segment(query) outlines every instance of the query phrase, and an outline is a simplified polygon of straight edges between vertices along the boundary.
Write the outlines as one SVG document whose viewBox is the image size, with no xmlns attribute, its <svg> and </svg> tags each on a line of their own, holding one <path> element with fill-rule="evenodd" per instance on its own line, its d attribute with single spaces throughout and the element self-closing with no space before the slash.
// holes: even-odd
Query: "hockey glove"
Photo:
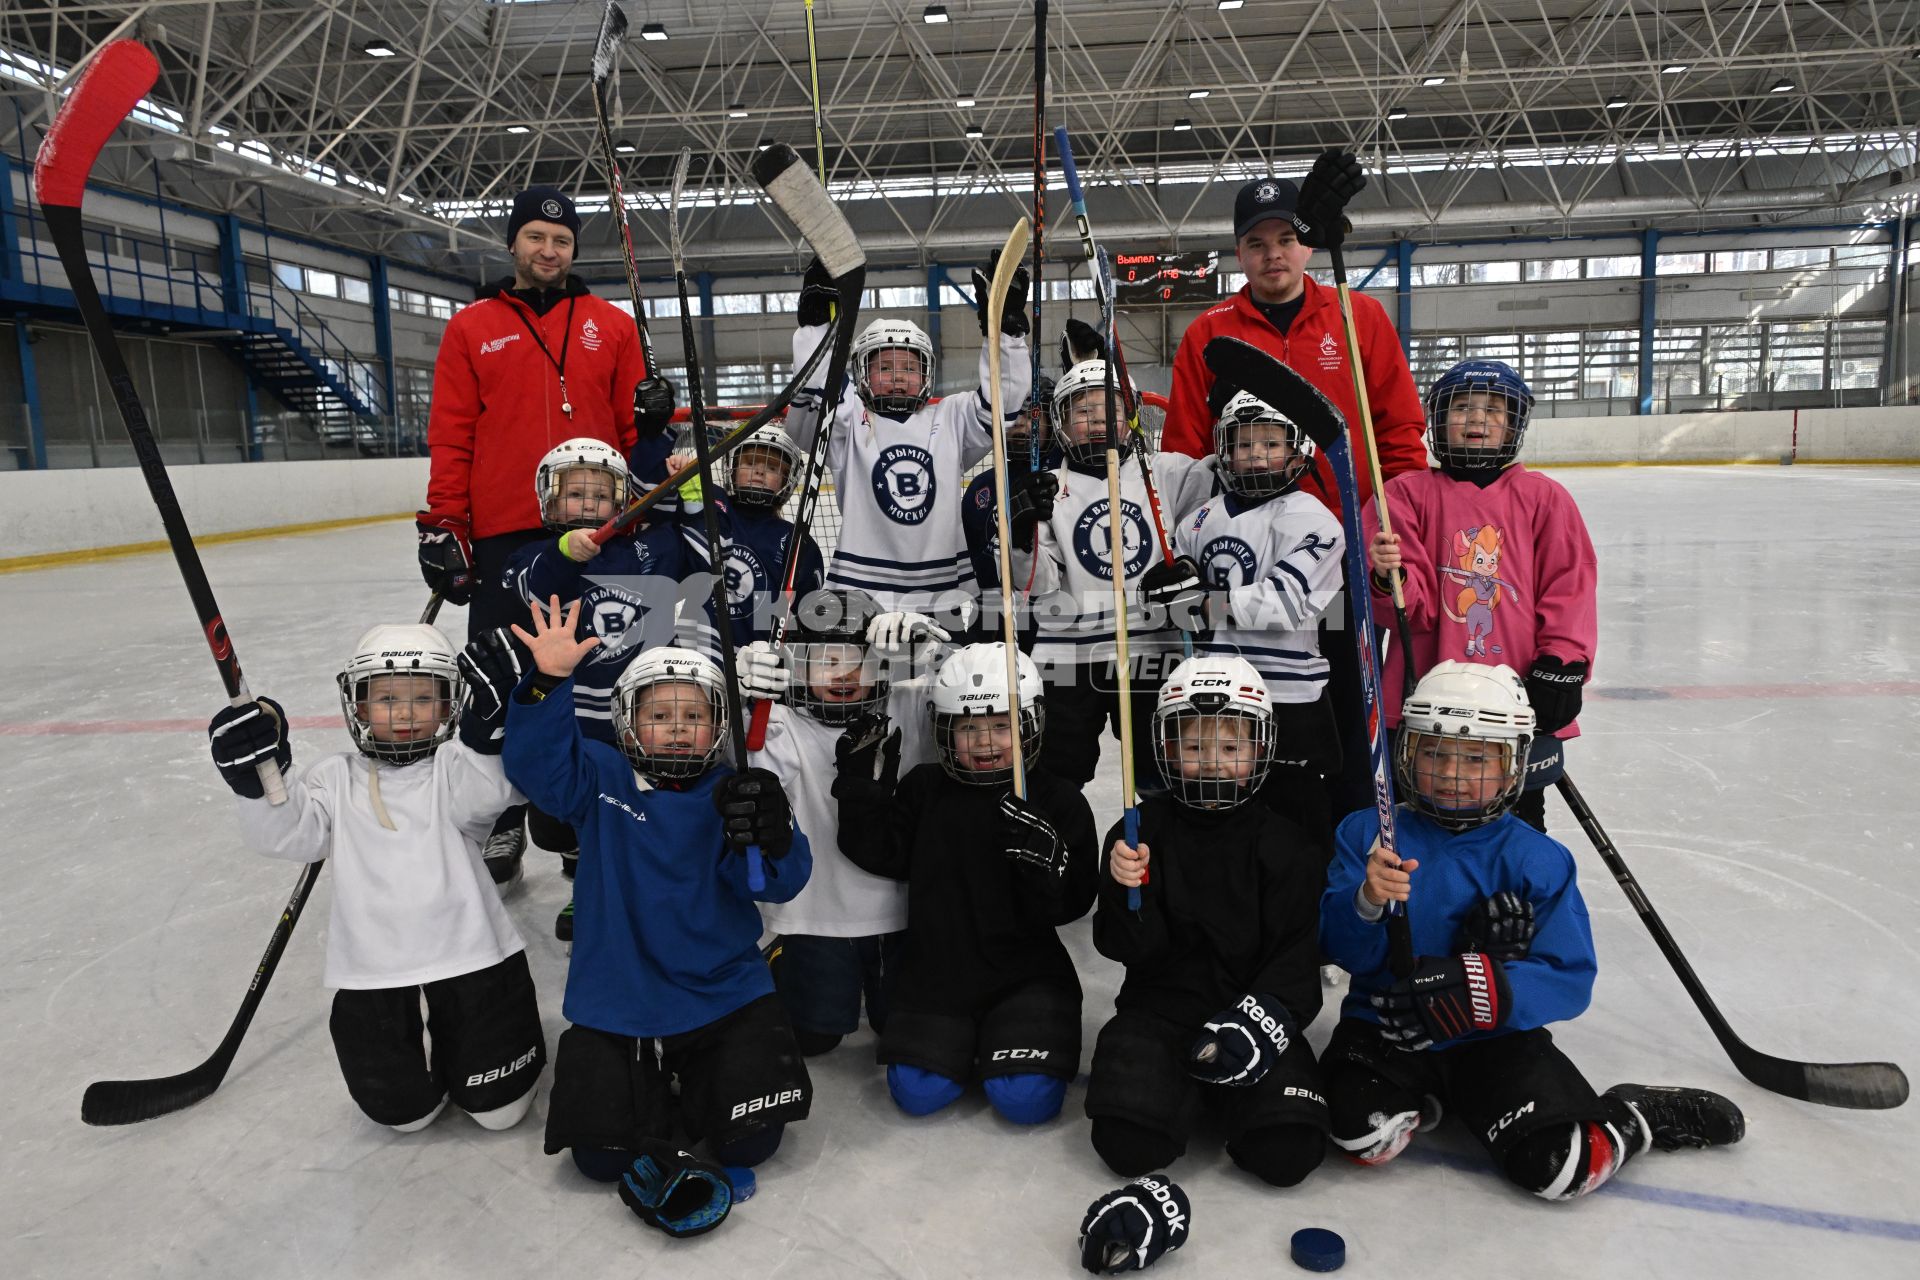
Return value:
<svg viewBox="0 0 1920 1280">
<path fill-rule="evenodd" d="M 1325 250 L 1341 244 L 1349 228 L 1343 213 L 1350 200 L 1365 187 L 1367 180 L 1355 154 L 1330 148 L 1320 154 L 1302 185 L 1292 220 L 1301 244 Z"/>
<path fill-rule="evenodd" d="M 223 778 L 236 795 L 248 799 L 263 799 L 264 787 L 258 772 L 258 764 L 271 756 L 283 774 L 291 765 L 291 748 L 286 736 L 286 717 L 280 705 L 272 699 L 261 698 L 248 705 L 223 707 L 213 716 L 208 729 L 214 762 Z"/>
<path fill-rule="evenodd" d="M 655 438 L 670 428 L 676 405 L 676 395 L 673 383 L 663 376 L 650 376 L 637 384 L 635 392 L 635 428 L 641 440 Z"/>
<path fill-rule="evenodd" d="M 1001 799 L 999 806 L 1002 845 L 1005 855 L 1015 863 L 1033 868 L 1055 879 L 1063 877 L 1068 865 L 1068 853 L 1065 845 L 1055 829 L 1034 805 L 1009 793 Z"/>
<path fill-rule="evenodd" d="M 451 518 L 421 511 L 416 520 L 419 561 L 424 582 L 448 604 L 462 607 L 470 602 L 475 579 L 466 528 Z"/>
<path fill-rule="evenodd" d="M 1475 907 L 1462 922 L 1456 944 L 1463 953 L 1485 952 L 1502 964 L 1524 959 L 1529 953 L 1531 942 L 1537 927 L 1532 903 L 1511 891 L 1502 891 Z"/>
<path fill-rule="evenodd" d="M 1412 975 L 1369 999 L 1380 1018 L 1384 1037 L 1401 1049 L 1417 1051 L 1476 1032 L 1492 1032 L 1505 1022 L 1509 1010 L 1510 992 L 1501 964 L 1487 953 L 1466 953 L 1443 957 L 1421 956 Z"/>
<path fill-rule="evenodd" d="M 741 648 L 736 655 L 737 678 L 742 697 L 748 701 L 781 701 L 789 688 L 791 673 L 786 661 L 784 649 L 775 647 L 770 641 L 757 640 Z"/>
<path fill-rule="evenodd" d="M 951 634 L 924 615 L 912 612 L 888 612 L 872 618 L 865 635 L 867 643 L 884 658 L 908 658 L 923 662 L 930 660 L 932 652 L 937 646 L 951 641 Z"/>
<path fill-rule="evenodd" d="M 648 1141 L 644 1152 L 624 1171 L 618 1184 L 618 1196 L 645 1223 L 677 1238 L 699 1235 L 717 1228 L 730 1212 L 733 1190 L 724 1170 L 666 1144 Z"/>
<path fill-rule="evenodd" d="M 1076 318 L 1069 318 L 1065 324 L 1060 344 L 1062 371 L 1070 371 L 1075 364 L 1090 360 L 1104 360 L 1106 356 L 1106 343 L 1103 335 L 1090 324 Z"/>
<path fill-rule="evenodd" d="M 1186 632 L 1200 632 L 1207 628 L 1207 596 L 1196 562 L 1182 555 L 1170 563 L 1163 560 L 1151 564 L 1140 579 L 1139 598 L 1148 605 L 1162 607 L 1167 613 L 1166 623 Z"/>
<path fill-rule="evenodd" d="M 1250 993 L 1242 997 L 1236 1005 L 1207 1021 L 1188 1053 L 1188 1073 L 1206 1083 L 1242 1086 L 1258 1083 L 1286 1051 L 1298 1030 L 1291 1015 L 1275 997 Z"/>
<path fill-rule="evenodd" d="M 715 789 L 714 803 L 721 816 L 727 841 L 737 851 L 744 852 L 749 846 L 758 846 L 769 860 L 781 858 L 790 850 L 793 839 L 793 816 L 791 806 L 777 776 L 764 768 L 750 767 L 725 777 Z"/>
<path fill-rule="evenodd" d="M 1528 698 L 1536 717 L 1536 732 L 1551 735 L 1569 724 L 1580 714 L 1583 698 L 1583 685 L 1589 673 L 1589 665 L 1584 662 L 1567 663 L 1545 654 L 1536 657 L 1527 674 L 1525 682 Z"/>
<path fill-rule="evenodd" d="M 1014 273 L 1004 300 L 1001 316 L 1001 333 L 1009 337 L 1024 337 L 1030 332 L 1030 322 L 1026 311 L 1030 280 L 1027 268 L 1021 265 Z M 997 250 L 990 258 L 984 269 L 976 267 L 972 270 L 971 279 L 978 304 L 978 317 L 981 335 L 985 337 L 988 331 L 988 307 L 991 302 L 991 279 L 997 268 L 999 255 Z"/>
<path fill-rule="evenodd" d="M 524 675 L 528 666 L 506 628 L 497 628 L 480 635 L 466 645 L 458 656 L 458 666 L 470 693 L 470 707 L 477 716 L 488 721 L 496 720 L 503 714 L 509 697 Z"/>
<path fill-rule="evenodd" d="M 798 303 L 796 318 L 798 325 L 804 327 L 821 326 L 832 322 L 834 308 L 838 301 L 838 293 L 831 276 L 817 257 L 810 261 L 804 273 Z"/>
<path fill-rule="evenodd" d="M 865 713 L 851 720 L 835 745 L 836 778 L 831 792 L 836 799 L 861 803 L 881 803 L 891 798 L 897 781 L 902 733 L 898 728 L 888 732 L 889 721 L 883 713 Z"/>
<path fill-rule="evenodd" d="M 1031 549 L 1037 526 L 1051 519 L 1059 488 L 1058 478 L 1052 471 L 1026 471 L 1016 475 L 1008 482 L 1012 496 L 1008 511 L 1010 536 L 1016 549 Z"/>
<path fill-rule="evenodd" d="M 1114 1274 L 1147 1268 L 1167 1251 L 1179 1248 L 1186 1242 L 1192 1210 L 1186 1193 L 1161 1172 L 1140 1177 L 1100 1197 L 1089 1206 L 1080 1228 L 1080 1251 L 1082 1268 L 1096 1274 Z"/>
</svg>

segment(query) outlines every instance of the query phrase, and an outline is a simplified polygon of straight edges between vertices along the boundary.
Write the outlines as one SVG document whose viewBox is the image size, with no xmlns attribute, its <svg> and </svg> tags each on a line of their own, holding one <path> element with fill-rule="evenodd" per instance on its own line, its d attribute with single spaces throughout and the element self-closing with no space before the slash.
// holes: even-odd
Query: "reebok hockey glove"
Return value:
<svg viewBox="0 0 1920 1280">
<path fill-rule="evenodd" d="M 492 721 L 503 715 L 509 697 L 524 675 L 527 667 L 506 628 L 497 628 L 480 635 L 466 645 L 456 661 L 470 693 L 470 707 L 481 719 Z"/>
<path fill-rule="evenodd" d="M 668 429 L 671 424 L 676 405 L 676 395 L 673 383 L 663 376 L 650 376 L 637 384 L 635 392 L 635 426 L 640 439 L 655 438 Z"/>
<path fill-rule="evenodd" d="M 1030 322 L 1026 311 L 1030 277 L 1026 267 L 1021 265 L 1015 271 L 1006 294 L 1001 316 L 1001 333 L 1009 337 L 1024 337 L 1030 332 Z M 977 267 L 972 270 L 971 279 L 978 305 L 978 317 L 981 336 L 985 337 L 988 331 L 988 309 L 991 299 L 991 279 L 998 267 L 999 251 L 994 251 L 984 269 Z"/>
<path fill-rule="evenodd" d="M 1073 366 L 1086 360 L 1104 360 L 1106 355 L 1106 343 L 1103 335 L 1090 324 L 1076 318 L 1069 318 L 1065 324 L 1060 344 L 1062 371 L 1070 371 Z"/>
<path fill-rule="evenodd" d="M 1417 1051 L 1476 1032 L 1495 1031 L 1507 1019 L 1511 994 L 1501 964 L 1488 954 L 1476 952 L 1443 957 L 1421 956 L 1411 977 L 1397 982 L 1385 993 L 1373 995 L 1369 1001 L 1380 1017 L 1384 1037 L 1403 1050 Z"/>
<path fill-rule="evenodd" d="M 1567 663 L 1543 653 L 1535 659 L 1527 674 L 1525 682 L 1528 698 L 1536 717 L 1536 732 L 1543 734 L 1553 734 L 1576 719 L 1581 709 L 1583 698 L 1582 687 L 1589 673 L 1589 665 L 1584 662 Z"/>
<path fill-rule="evenodd" d="M 1017 863 L 1034 868 L 1056 879 L 1064 876 L 1068 863 L 1068 851 L 1056 830 L 1034 805 L 1009 793 L 1000 802 L 1002 848 L 1007 857 Z"/>
<path fill-rule="evenodd" d="M 757 845 L 768 859 L 780 859 L 790 850 L 793 838 L 793 816 L 791 807 L 777 776 L 769 770 L 749 767 L 724 778 L 715 789 L 714 798 L 728 843 L 737 851 L 744 852 L 748 847 Z"/>
<path fill-rule="evenodd" d="M 1251 993 L 1242 997 L 1235 1006 L 1209 1019 L 1188 1053 L 1188 1074 L 1207 1083 L 1243 1086 L 1259 1082 L 1287 1050 L 1297 1030 L 1291 1015 L 1275 997 Z"/>
<path fill-rule="evenodd" d="M 429 512 L 419 512 L 416 519 L 418 557 L 424 582 L 448 604 L 462 606 L 469 604 L 475 579 L 466 529 L 450 517 L 438 516 Z"/>
<path fill-rule="evenodd" d="M 821 326 L 830 323 L 833 317 L 833 309 L 838 300 L 838 293 L 831 276 L 816 256 L 809 263 L 805 270 L 799 295 L 796 317 L 797 324 L 803 327 Z"/>
<path fill-rule="evenodd" d="M 1080 1228 L 1080 1251 L 1082 1268 L 1096 1274 L 1114 1274 L 1147 1268 L 1167 1251 L 1179 1248 L 1186 1242 L 1192 1210 L 1187 1195 L 1164 1172 L 1143 1176 L 1098 1198 L 1089 1207 Z"/>
<path fill-rule="evenodd" d="M 1172 562 L 1158 561 L 1148 567 L 1140 580 L 1139 595 L 1143 603 L 1167 610 L 1166 624 L 1188 632 L 1206 631 L 1206 588 L 1200 577 L 1197 564 L 1190 557 L 1180 556 Z"/>
<path fill-rule="evenodd" d="M 889 721 L 883 713 L 865 713 L 850 721 L 835 745 L 836 777 L 831 793 L 837 799 L 862 803 L 881 803 L 891 798 L 897 781 L 902 733 L 898 728 L 888 732 Z"/>
<path fill-rule="evenodd" d="M 1016 549 L 1031 549 L 1037 526 L 1051 519 L 1059 488 L 1058 477 L 1052 471 L 1026 471 L 1016 475 L 1008 482 L 1012 497 L 1008 510 L 1010 535 Z"/>
<path fill-rule="evenodd" d="M 257 770 L 260 762 L 272 756 L 283 774 L 291 765 L 291 749 L 286 737 L 286 716 L 280 704 L 270 698 L 261 698 L 248 705 L 222 707 L 212 718 L 208 729 L 214 763 L 229 786 L 238 796 L 248 799 L 263 799 L 264 789 Z"/>
<path fill-rule="evenodd" d="M 1524 959 L 1529 953 L 1531 941 L 1537 928 L 1532 903 L 1511 891 L 1504 891 L 1494 895 L 1473 909 L 1461 924 L 1456 944 L 1462 952 L 1484 952 L 1503 963 Z"/>
<path fill-rule="evenodd" d="M 668 1145 L 648 1140 L 645 1151 L 623 1172 L 617 1187 L 621 1200 L 645 1223 L 677 1238 L 699 1235 L 717 1228 L 730 1212 L 733 1190 L 724 1170 Z"/>
<path fill-rule="evenodd" d="M 1344 215 L 1345 206 L 1365 187 L 1367 180 L 1355 154 L 1337 149 L 1330 149 L 1320 154 L 1302 185 L 1292 220 L 1301 244 L 1325 250 L 1341 243 L 1348 229 Z"/>
</svg>

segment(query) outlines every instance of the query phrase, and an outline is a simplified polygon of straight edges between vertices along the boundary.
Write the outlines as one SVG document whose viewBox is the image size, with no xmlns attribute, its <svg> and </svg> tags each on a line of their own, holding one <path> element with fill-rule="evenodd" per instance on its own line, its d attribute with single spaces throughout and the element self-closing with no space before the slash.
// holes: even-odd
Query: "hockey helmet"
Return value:
<svg viewBox="0 0 1920 1280">
<path fill-rule="evenodd" d="M 920 327 L 908 321 L 882 318 L 872 321 L 852 343 L 850 357 L 855 387 L 861 399 L 872 411 L 890 416 L 905 417 L 922 409 L 930 397 L 935 381 L 935 352 L 930 338 Z M 869 370 L 871 357 L 888 349 L 904 349 L 919 357 L 922 370 L 921 386 L 916 394 L 898 393 L 876 394 L 871 385 Z"/>
<path fill-rule="evenodd" d="M 1446 660 L 1430 669 L 1403 704 L 1395 765 L 1410 805 L 1449 830 L 1467 830 L 1498 818 L 1518 801 L 1536 721 L 1523 681 L 1510 667 Z"/>
<path fill-rule="evenodd" d="M 462 710 L 464 687 L 453 646 L 441 632 L 428 624 L 380 624 L 363 633 L 336 680 L 348 730 L 357 749 L 370 758 L 394 765 L 406 765 L 429 756 L 453 736 Z M 376 688 L 372 682 L 379 677 L 424 677 L 434 683 L 425 688 L 384 683 Z"/>
<path fill-rule="evenodd" d="M 1169 675 L 1160 692 L 1153 719 L 1154 751 L 1161 775 L 1180 802 L 1192 808 L 1218 810 L 1235 808 L 1253 797 L 1264 783 L 1273 759 L 1276 733 L 1267 684 L 1250 662 L 1237 655 L 1201 655 L 1182 661 Z"/>
<path fill-rule="evenodd" d="M 966 722 L 972 718 L 1011 712 L 1013 701 L 1008 692 L 1006 646 L 997 642 L 967 645 L 953 652 L 936 672 L 930 705 L 937 750 L 942 768 L 954 780 L 973 785 L 1001 785 L 1012 779 L 1011 749 L 995 753 L 1002 762 L 984 768 L 969 767 L 962 762 L 981 753 L 970 744 L 982 735 Z M 1031 771 L 1040 750 L 1044 725 L 1043 685 L 1036 665 L 1022 652 L 1016 659 L 1020 743 L 1025 767 Z"/>
<path fill-rule="evenodd" d="M 823 587 L 807 594 L 795 605 L 786 642 L 791 679 L 789 698 L 795 707 L 825 724 L 844 725 L 863 713 L 884 713 L 891 688 L 883 670 L 871 650 L 866 636 L 870 625 L 883 611 L 877 601 L 863 590 Z"/>
<path fill-rule="evenodd" d="M 1293 490 L 1313 465 L 1318 452 L 1313 441 L 1299 425 L 1251 393 L 1241 390 L 1229 399 L 1214 427 L 1214 449 L 1219 461 L 1219 475 L 1227 490 L 1247 498 L 1264 498 Z M 1283 429 L 1287 453 L 1276 466 L 1271 449 L 1249 441 L 1247 457 L 1238 460 L 1235 455 L 1243 440 L 1251 436 L 1271 437 L 1271 431 L 1256 433 L 1249 429 L 1259 426 Z"/>
<path fill-rule="evenodd" d="M 685 780 L 701 776 L 717 763 L 726 740 L 728 725 L 724 680 L 720 668 L 703 654 L 679 647 L 663 646 L 642 651 L 624 670 L 615 685 L 612 706 L 612 724 L 616 742 L 637 773 L 652 781 Z M 690 686 L 663 704 L 655 700 L 646 707 L 648 718 L 642 721 L 642 704 L 649 689 L 671 684 Z M 696 740 L 701 723 L 711 726 L 710 739 L 703 751 Z M 642 743 L 643 735 L 657 740 Z M 649 723 L 666 727 L 650 730 Z"/>
<path fill-rule="evenodd" d="M 545 454 L 536 468 L 536 495 L 544 526 L 555 529 L 598 528 L 607 517 L 594 518 L 584 515 L 569 519 L 563 509 L 567 489 L 579 472 L 604 474 L 609 482 L 592 490 L 594 498 L 610 498 L 613 513 L 617 513 L 625 506 L 630 478 L 628 464 L 617 449 L 598 439 L 581 437 L 565 441 Z"/>
<path fill-rule="evenodd" d="M 1104 459 L 1109 434 L 1098 425 L 1109 420 L 1105 410 L 1108 370 L 1106 360 L 1081 361 L 1059 379 L 1055 387 L 1053 429 L 1054 437 L 1063 453 L 1070 461 L 1084 465 L 1099 465 Z M 1116 381 L 1113 391 L 1112 417 L 1120 457 L 1125 458 L 1133 446 L 1132 435 L 1122 420 L 1125 412 L 1124 393 Z M 1086 423 L 1077 429 L 1075 423 L 1075 405 L 1083 405 Z"/>
<path fill-rule="evenodd" d="M 727 468 L 728 490 L 738 506 L 778 511 L 793 492 L 803 461 L 799 448 L 781 425 L 769 423 L 757 429 L 739 445 Z M 777 487 L 743 484 L 739 477 L 740 466 L 750 460 L 777 462 L 783 466 L 783 478 Z M 725 434 L 724 423 L 721 428 L 709 427 L 710 439 L 716 439 Z"/>
<path fill-rule="evenodd" d="M 1497 469 L 1511 464 L 1517 456 L 1536 400 L 1528 385 L 1514 369 L 1500 361 L 1475 359 L 1456 364 L 1432 383 L 1425 398 L 1428 423 L 1427 444 L 1443 468 L 1450 471 Z M 1460 405 L 1466 432 L 1483 438 L 1456 445 L 1450 441 L 1447 418 L 1457 398 L 1481 392 L 1481 401 Z M 1503 414 L 1506 427 L 1503 438 L 1498 431 L 1498 414 Z M 1477 424 L 1469 404 L 1480 410 Z"/>
</svg>

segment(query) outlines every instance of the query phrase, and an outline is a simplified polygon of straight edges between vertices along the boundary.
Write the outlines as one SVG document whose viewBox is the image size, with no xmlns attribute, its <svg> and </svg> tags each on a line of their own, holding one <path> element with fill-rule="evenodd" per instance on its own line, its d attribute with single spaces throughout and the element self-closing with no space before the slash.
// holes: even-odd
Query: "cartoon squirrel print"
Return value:
<svg viewBox="0 0 1920 1280">
<path fill-rule="evenodd" d="M 1455 531 L 1452 543 L 1453 565 L 1440 567 L 1441 574 L 1462 584 L 1452 607 L 1443 606 L 1449 617 L 1467 627 L 1467 638 L 1464 656 L 1468 658 L 1502 654 L 1502 647 L 1491 643 L 1495 609 L 1514 589 L 1511 583 L 1497 576 L 1503 539 L 1500 530 L 1490 525 Z"/>
</svg>

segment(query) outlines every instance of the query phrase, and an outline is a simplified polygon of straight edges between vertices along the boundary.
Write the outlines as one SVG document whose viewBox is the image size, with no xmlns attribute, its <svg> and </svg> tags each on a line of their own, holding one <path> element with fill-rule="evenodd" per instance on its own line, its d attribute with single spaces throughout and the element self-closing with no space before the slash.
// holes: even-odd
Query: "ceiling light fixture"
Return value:
<svg viewBox="0 0 1920 1280">
<path fill-rule="evenodd" d="M 1187 94 L 1188 99 L 1193 100 L 1203 99 L 1210 96 L 1211 90 L 1209 89 L 1202 88 L 1189 90 Z"/>
<path fill-rule="evenodd" d="M 945 6 L 938 4 L 927 5 L 923 13 L 923 22 L 930 25 L 943 24 L 950 20 Z"/>
<path fill-rule="evenodd" d="M 1177 118 L 1173 125 L 1173 131 L 1180 132 L 1192 131 L 1192 124 L 1190 118 Z"/>
<path fill-rule="evenodd" d="M 386 58 L 396 56 L 397 52 L 394 48 L 383 41 L 374 41 L 362 46 L 363 54 L 376 58 Z"/>
<path fill-rule="evenodd" d="M 975 139 L 983 138 L 983 130 L 981 126 L 975 123 L 970 123 L 965 126 L 965 134 L 968 138 Z"/>
<path fill-rule="evenodd" d="M 1773 85 L 1770 90 L 1771 93 L 1781 93 L 1793 90 L 1795 86 L 1790 80 L 1782 79 Z"/>
<path fill-rule="evenodd" d="M 1662 74 L 1678 74 L 1689 70 L 1690 64 L 1676 63 L 1662 66 Z"/>
<path fill-rule="evenodd" d="M 1439 75 L 1433 75 L 1423 79 L 1422 84 L 1426 87 L 1435 87 L 1446 83 L 1447 77 Z"/>
<path fill-rule="evenodd" d="M 642 39 L 646 41 L 666 41 L 669 37 L 664 25 L 656 22 L 644 24 L 641 30 Z"/>
<path fill-rule="evenodd" d="M 523 135 L 530 132 L 530 127 L 522 125 L 511 125 L 506 128 L 507 133 L 515 135 Z"/>
<path fill-rule="evenodd" d="M 1386 114 L 1386 119 L 1390 121 L 1395 121 L 1407 118 L 1408 112 L 1404 107 L 1395 107 L 1388 110 Z"/>
<path fill-rule="evenodd" d="M 976 98 L 972 96 L 962 96 L 955 99 L 955 106 L 959 108 L 970 108 L 976 106 Z"/>
<path fill-rule="evenodd" d="M 749 113 L 744 103 L 737 102 L 729 105 L 727 109 L 729 118 L 736 119 L 743 119 L 748 117 Z"/>
</svg>

